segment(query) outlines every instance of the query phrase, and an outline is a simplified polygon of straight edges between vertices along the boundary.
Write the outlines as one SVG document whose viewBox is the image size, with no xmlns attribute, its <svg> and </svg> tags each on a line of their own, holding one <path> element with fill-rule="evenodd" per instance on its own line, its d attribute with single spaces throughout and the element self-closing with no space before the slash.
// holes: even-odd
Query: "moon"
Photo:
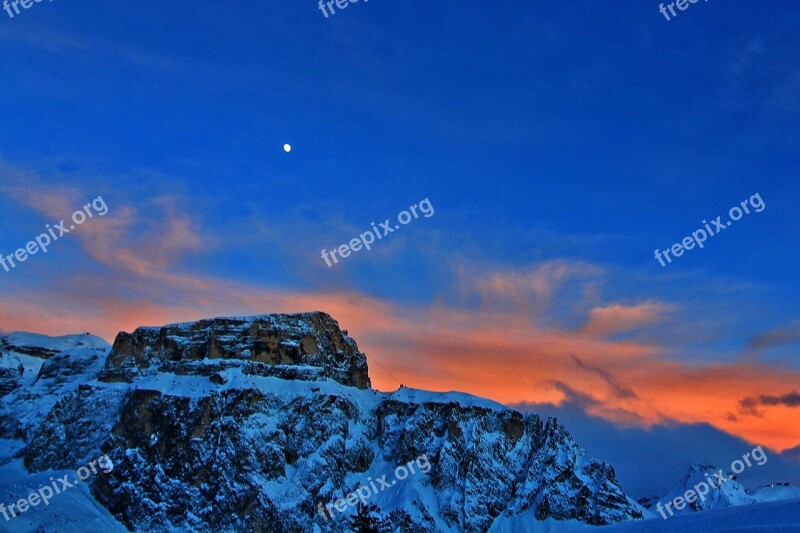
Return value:
<svg viewBox="0 0 800 533">
<path fill-rule="evenodd" d="M 289 153 L 292 149 L 291 145 L 287 143 L 283 145 L 283 148 L 286 153 Z"/>
</svg>

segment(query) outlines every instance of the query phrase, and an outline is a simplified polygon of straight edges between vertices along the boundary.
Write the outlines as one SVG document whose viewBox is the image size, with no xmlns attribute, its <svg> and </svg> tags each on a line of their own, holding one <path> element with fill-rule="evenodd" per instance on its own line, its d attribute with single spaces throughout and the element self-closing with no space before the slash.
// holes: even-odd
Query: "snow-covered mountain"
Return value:
<svg viewBox="0 0 800 533">
<path fill-rule="evenodd" d="M 660 502 L 662 506 L 680 496 L 684 496 L 687 490 L 693 489 L 701 483 L 705 483 L 708 488 L 710 480 L 718 487 L 708 489 L 708 493 L 692 502 L 687 502 L 683 509 L 679 510 L 673 507 L 669 516 L 680 514 L 721 509 L 738 506 L 800 498 L 800 488 L 785 484 L 779 484 L 762 487 L 749 491 L 737 480 L 735 475 L 728 471 L 722 471 L 722 476 L 727 480 L 721 484 L 715 474 L 721 470 L 713 465 L 697 463 L 691 466 L 687 474 L 670 489 L 667 493 L 660 496 L 641 500 L 638 502 L 658 517 L 656 506 Z"/>
<path fill-rule="evenodd" d="M 18 332 L 5 336 L 0 336 L 0 397 L 10 393 L 21 385 L 30 385 L 35 381 L 41 367 L 44 362 L 55 355 L 70 350 L 88 350 L 97 349 L 103 352 L 108 352 L 108 344 L 102 339 L 87 334 L 83 335 L 71 335 L 59 337 L 52 337 L 29 333 Z"/>
<path fill-rule="evenodd" d="M 0 417 L 0 439 L 29 443 L 33 435 L 59 398 L 76 389 L 78 385 L 93 380 L 103 366 L 110 347 L 103 339 L 88 334 L 53 337 L 27 333 L 14 333 L 6 337 L 0 337 Z"/>
<path fill-rule="evenodd" d="M 794 499 L 800 499 L 800 487 L 793 486 L 788 483 L 778 483 L 759 487 L 753 490 L 747 490 L 752 503 L 762 503 Z"/>
<path fill-rule="evenodd" d="M 612 469 L 579 447 L 556 420 L 521 414 L 493 402 L 460 393 L 433 393 L 402 388 L 392 394 L 371 390 L 366 357 L 332 318 L 322 312 L 305 314 L 223 318 L 120 333 L 110 351 L 95 338 L 78 336 L 48 354 L 30 355 L 43 360 L 35 380 L 18 379 L 0 402 L 5 460 L 0 479 L 14 479 L 15 495 L 25 474 L 32 475 L 30 491 L 46 473 L 71 472 L 102 454 L 108 454 L 116 467 L 88 479 L 91 497 L 104 507 L 74 504 L 63 516 L 75 521 L 75 509 L 83 509 L 87 523 L 107 524 L 111 514 L 128 529 L 139 531 L 344 531 L 357 510 L 338 500 L 381 479 L 393 481 L 366 499 L 368 511 L 383 529 L 394 531 L 534 531 L 548 524 L 609 524 L 641 518 L 643 510 L 623 494 Z M 16 519 L 22 530 L 55 522 L 51 512 L 32 509 Z M 396 468 L 425 456 L 429 469 L 401 478 Z M 345 509 L 322 515 L 332 503 Z M 20 416 L 19 402 L 34 404 Z M 59 502 L 78 497 L 78 490 Z"/>
</svg>

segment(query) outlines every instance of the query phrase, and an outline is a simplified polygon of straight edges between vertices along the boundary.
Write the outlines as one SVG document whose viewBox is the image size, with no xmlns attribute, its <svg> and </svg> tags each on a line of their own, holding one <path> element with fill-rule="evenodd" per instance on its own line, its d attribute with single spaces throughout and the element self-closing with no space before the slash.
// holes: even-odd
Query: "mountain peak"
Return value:
<svg viewBox="0 0 800 533">
<path fill-rule="evenodd" d="M 99 379 L 106 382 L 130 382 L 137 377 L 164 372 L 210 376 L 231 368 L 240 368 L 245 375 L 272 376 L 296 380 L 317 381 L 331 379 L 345 385 L 365 389 L 371 387 L 365 354 L 359 351 L 356 344 L 330 315 L 321 311 L 297 314 L 277 314 L 240 317 L 222 317 L 155 327 L 139 327 L 132 333 L 120 332 L 117 337 Z"/>
</svg>

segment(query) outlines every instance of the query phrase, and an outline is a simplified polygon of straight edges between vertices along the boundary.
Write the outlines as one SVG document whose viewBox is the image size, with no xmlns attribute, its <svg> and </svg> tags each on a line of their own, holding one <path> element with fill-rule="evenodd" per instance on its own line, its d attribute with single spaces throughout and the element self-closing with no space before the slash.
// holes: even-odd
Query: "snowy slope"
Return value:
<svg viewBox="0 0 800 533">
<path fill-rule="evenodd" d="M 716 488 L 710 488 L 707 494 L 691 503 L 687 503 L 683 510 L 678 510 L 672 505 L 670 509 L 674 516 L 702 511 L 708 511 L 740 506 L 800 498 L 800 488 L 785 484 L 780 484 L 758 488 L 749 492 L 737 481 L 732 473 L 723 470 L 723 476 L 727 481 Z M 706 464 L 696 464 L 691 466 L 688 473 L 665 494 L 660 497 L 649 498 L 646 502 L 642 502 L 647 506 L 649 512 L 648 516 L 654 516 L 663 519 L 657 510 L 657 503 L 661 503 L 663 513 L 670 517 L 670 512 L 664 509 L 664 505 L 678 497 L 683 497 L 688 489 L 693 489 L 700 483 L 707 483 L 710 478 L 718 486 L 720 481 L 714 475 L 720 470 L 714 466 Z"/>
<path fill-rule="evenodd" d="M 48 414 L 59 399 L 77 390 L 80 385 L 94 381 L 110 350 L 110 345 L 102 339 L 87 334 L 56 337 L 26 333 L 15 333 L 0 339 L 0 369 L 18 369 L 21 365 L 24 370 L 4 397 L 0 398 L 0 495 L 0 503 L 7 506 L 51 483 L 50 478 L 57 478 L 67 474 L 74 478 L 75 471 L 46 470 L 38 473 L 29 473 L 19 458 Z M 112 533 L 127 531 L 91 495 L 88 485 L 81 484 L 54 497 L 46 507 L 41 504 L 15 517 L 8 513 L 10 521 L 0 515 L 0 532 L 36 532 L 107 531 Z"/>
<path fill-rule="evenodd" d="M 786 483 L 760 487 L 747 493 L 751 498 L 752 503 L 764 503 L 792 499 L 796 499 L 800 498 L 800 488 L 790 485 Z"/>
<path fill-rule="evenodd" d="M 53 356 L 71 350 L 81 349 L 91 352 L 96 351 L 108 353 L 110 346 L 102 339 L 89 334 L 54 337 L 26 332 L 14 332 L 5 337 L 0 337 L 0 395 L 5 394 L 21 385 L 31 385 L 35 381 L 43 362 Z"/>
<path fill-rule="evenodd" d="M 107 510 L 97 503 L 89 491 L 88 484 L 79 484 L 54 496 L 45 507 L 42 502 L 13 518 L 9 512 L 9 521 L 0 516 L 0 532 L 28 533 L 81 532 L 126 533 L 127 529 L 116 521 Z M 27 472 L 19 459 L 0 467 L 0 502 L 7 506 L 50 484 L 50 478 L 57 479 L 66 474 L 70 476 L 70 480 L 75 477 L 75 471 L 47 471 L 31 474 Z"/>
<path fill-rule="evenodd" d="M 50 337 L 25 333 L 13 333 L 3 340 L 4 357 L 3 362 L 13 369 L 21 364 L 25 369 L 16 386 L 5 395 L 0 403 L 0 438 L 25 441 L 29 439 L 55 404 L 64 394 L 76 390 L 79 385 L 93 381 L 103 365 L 111 347 L 104 340 L 87 334 L 58 337 Z"/>
<path fill-rule="evenodd" d="M 601 528 L 593 528 L 577 526 L 567 531 L 587 532 L 594 531 L 601 533 L 766 533 L 800 533 L 800 500 L 795 499 L 768 503 L 747 505 L 711 511 L 677 515 L 667 520 L 656 518 L 640 521 L 613 525 Z"/>
</svg>

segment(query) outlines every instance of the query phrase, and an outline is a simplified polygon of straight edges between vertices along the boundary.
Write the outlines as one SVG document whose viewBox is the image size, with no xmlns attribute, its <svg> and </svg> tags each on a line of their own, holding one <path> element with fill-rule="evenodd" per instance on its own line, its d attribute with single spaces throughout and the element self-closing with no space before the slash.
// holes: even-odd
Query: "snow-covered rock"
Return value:
<svg viewBox="0 0 800 533">
<path fill-rule="evenodd" d="M 330 378 L 343 384 L 363 388 L 370 388 L 366 358 L 358 349 L 355 342 L 340 330 L 335 320 L 323 313 L 307 313 L 295 315 L 269 315 L 250 317 L 219 318 L 189 323 L 168 325 L 160 328 L 146 327 L 138 328 L 133 334 L 119 333 L 100 379 L 107 382 L 122 381 L 129 382 L 138 377 L 165 372 L 177 374 L 210 376 L 228 368 L 240 368 L 245 374 L 280 377 L 286 379 L 319 380 Z"/>
<path fill-rule="evenodd" d="M 748 494 L 751 498 L 753 503 L 762 503 L 792 499 L 800 499 L 800 487 L 793 486 L 788 483 L 777 483 L 760 487 L 748 492 Z"/>
<path fill-rule="evenodd" d="M 648 498 L 639 502 L 657 516 L 657 506 L 660 501 L 662 507 L 677 497 L 683 497 L 689 489 L 695 491 L 699 483 L 705 483 L 708 493 L 692 502 L 687 502 L 682 511 L 672 507 L 670 513 L 666 511 L 661 512 L 670 516 L 686 513 L 723 509 L 731 507 L 776 501 L 800 497 L 800 489 L 787 484 L 772 485 L 749 491 L 736 479 L 736 475 L 729 471 L 722 470 L 712 465 L 699 463 L 691 466 L 687 474 L 665 494 L 659 497 Z M 726 480 L 723 484 L 720 480 L 719 476 Z"/>
<path fill-rule="evenodd" d="M 29 385 L 34 382 L 44 361 L 60 353 L 76 350 L 82 348 L 90 350 L 96 349 L 108 352 L 108 344 L 102 339 L 89 334 L 54 337 L 32 333 L 16 332 L 6 336 L 0 336 L 0 397 L 9 393 L 21 385 Z"/>
<path fill-rule="evenodd" d="M 79 385 L 93 380 L 103 365 L 111 347 L 103 339 L 88 334 L 54 337 L 25 333 L 15 333 L 0 339 L 0 374 L 16 376 L 12 385 L 10 379 L 4 382 L 5 393 L 0 404 L 0 438 L 28 441 L 58 400 L 67 393 L 76 390 Z"/>
<path fill-rule="evenodd" d="M 460 393 L 435 393 L 404 388 L 390 394 L 371 390 L 365 356 L 330 316 L 319 313 L 205 320 L 119 334 L 97 380 L 97 361 L 73 356 L 64 368 L 42 370 L 39 389 L 49 383 L 43 409 L 27 419 L 25 431 L 17 432 L 25 447 L 19 453 L 29 471 L 72 470 L 103 453 L 110 456 L 116 468 L 90 479 L 91 495 L 127 528 L 137 531 L 344 531 L 356 510 L 351 507 L 323 516 L 319 509 L 383 477 L 394 482 L 367 500 L 391 531 L 485 531 L 511 524 L 533 531 L 543 524 L 608 524 L 640 518 L 643 510 L 623 494 L 611 467 L 594 458 L 576 444 L 558 421 L 518 413 L 493 402 Z M 395 468 L 425 456 L 428 470 L 395 480 Z"/>
</svg>

